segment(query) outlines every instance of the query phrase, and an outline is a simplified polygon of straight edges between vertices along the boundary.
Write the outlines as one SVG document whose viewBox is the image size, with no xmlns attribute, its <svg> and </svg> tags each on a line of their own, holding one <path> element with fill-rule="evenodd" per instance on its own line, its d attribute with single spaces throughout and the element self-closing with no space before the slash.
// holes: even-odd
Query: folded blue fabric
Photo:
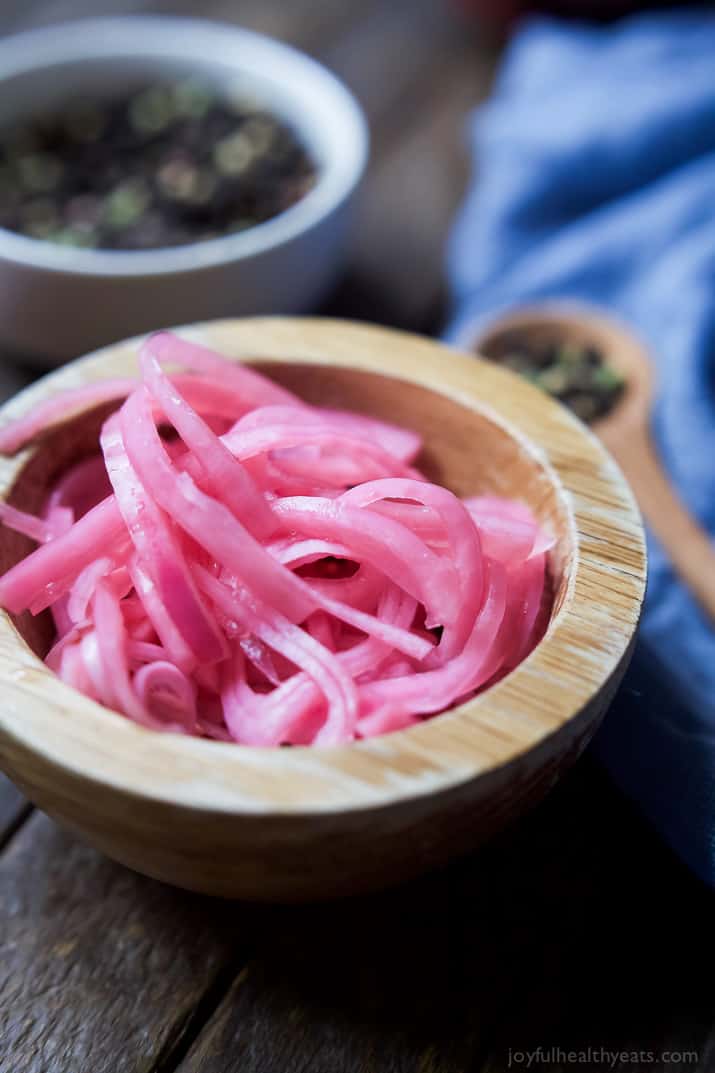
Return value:
<svg viewBox="0 0 715 1073">
<path fill-rule="evenodd" d="M 694 515 L 715 536 L 715 17 L 704 10 L 637 15 L 607 28 L 537 18 L 525 24 L 510 45 L 491 99 L 473 118 L 475 180 L 453 230 L 447 261 L 455 305 L 447 339 L 458 340 L 467 325 L 483 324 L 512 304 L 541 299 L 569 299 L 601 304 L 631 323 L 650 346 L 658 366 L 660 393 L 654 415 L 654 431 L 664 464 Z M 686 590 L 677 581 L 661 548 L 649 535 L 650 579 L 639 643 L 626 681 L 593 746 L 612 774 L 677 851 L 704 880 L 715 885 L 715 633 Z"/>
</svg>

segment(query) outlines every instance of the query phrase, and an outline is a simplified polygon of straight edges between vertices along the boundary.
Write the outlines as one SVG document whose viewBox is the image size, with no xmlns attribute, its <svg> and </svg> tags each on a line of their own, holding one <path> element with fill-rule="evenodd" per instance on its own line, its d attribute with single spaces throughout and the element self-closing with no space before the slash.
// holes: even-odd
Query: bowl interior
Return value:
<svg viewBox="0 0 715 1073">
<path fill-rule="evenodd" d="M 418 384 L 354 368 L 273 362 L 259 369 L 311 403 L 341 408 L 375 416 L 418 431 L 424 439 L 424 449 L 417 463 L 431 479 L 446 486 L 460 496 L 492 493 L 522 500 L 529 505 L 545 528 L 557 538 L 549 557 L 549 572 L 554 599 L 552 617 L 557 614 L 566 594 L 573 555 L 573 529 L 566 500 L 552 471 L 548 471 L 530 447 L 485 410 L 481 412 Z M 97 450 L 99 427 L 113 406 L 104 406 L 67 421 L 48 433 L 18 474 L 7 499 L 18 508 L 34 512 L 40 508 L 50 486 L 68 465 Z M 49 614 L 35 618 L 26 613 L 15 621 L 21 634 L 38 655 L 44 655 L 52 639 L 53 628 Z M 0 531 L 0 569 L 5 571 L 34 546 L 25 538 L 3 527 Z"/>
</svg>

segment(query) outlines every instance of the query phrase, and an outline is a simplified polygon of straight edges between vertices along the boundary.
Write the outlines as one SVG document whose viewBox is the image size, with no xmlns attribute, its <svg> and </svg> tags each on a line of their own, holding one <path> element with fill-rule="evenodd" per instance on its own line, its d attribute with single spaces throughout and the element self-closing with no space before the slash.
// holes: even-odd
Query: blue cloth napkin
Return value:
<svg viewBox="0 0 715 1073">
<path fill-rule="evenodd" d="M 650 346 L 659 370 L 660 392 L 654 415 L 654 431 L 664 464 L 694 515 L 715 535 L 715 16 L 705 10 L 642 14 L 605 28 L 538 18 L 525 23 L 508 50 L 491 99 L 475 115 L 472 130 L 476 175 L 452 234 L 447 258 L 455 312 L 446 338 L 456 341 L 467 325 L 484 323 L 511 305 L 527 300 L 568 299 L 601 304 L 631 323 Z M 639 644 L 625 683 L 593 746 L 607 768 L 673 847 L 704 880 L 715 885 L 715 633 L 686 590 L 676 580 L 664 552 L 649 535 L 650 578 Z"/>
</svg>

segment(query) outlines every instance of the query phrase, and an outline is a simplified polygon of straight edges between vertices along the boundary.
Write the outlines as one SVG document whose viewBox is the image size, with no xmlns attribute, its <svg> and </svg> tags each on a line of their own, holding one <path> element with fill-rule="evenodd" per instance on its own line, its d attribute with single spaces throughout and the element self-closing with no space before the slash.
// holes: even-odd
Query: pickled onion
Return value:
<svg viewBox="0 0 715 1073">
<path fill-rule="evenodd" d="M 115 401 L 119 408 L 104 421 L 96 454 L 73 465 L 51 487 L 39 516 L 0 502 L 0 522 L 39 544 L 0 578 L 0 606 L 13 613 L 51 609 L 58 633 L 46 662 L 65 682 L 151 731 L 169 731 L 254 746 L 332 745 L 403 729 L 453 706 L 492 684 L 529 655 L 545 628 L 549 601 L 547 554 L 553 542 L 524 503 L 484 495 L 464 501 L 428 480 L 413 466 L 421 445 L 417 434 L 370 417 L 312 407 L 255 371 L 164 331 L 147 339 L 139 351 L 140 378 L 102 381 L 44 401 L 30 414 L 0 429 L 0 450 L 15 451 L 75 411 Z"/>
</svg>

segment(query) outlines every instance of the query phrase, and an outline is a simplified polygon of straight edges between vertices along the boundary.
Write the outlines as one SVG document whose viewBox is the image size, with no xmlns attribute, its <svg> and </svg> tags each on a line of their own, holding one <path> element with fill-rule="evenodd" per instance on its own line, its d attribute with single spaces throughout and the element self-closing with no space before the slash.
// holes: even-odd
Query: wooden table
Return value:
<svg viewBox="0 0 715 1073">
<path fill-rule="evenodd" d="M 704 1073 L 715 1068 L 713 927 L 711 897 L 662 846 L 587 757 L 537 811 L 482 852 L 399 890 L 333 905 L 284 908 L 215 902 L 136 876 L 73 840 L 27 804 L 7 781 L 0 781 L 0 1073 L 476 1073 L 525 1068 L 554 1071 L 572 1068 Z M 332 314 L 364 317 L 428 332 L 437 329 L 443 309 L 441 268 L 445 233 L 467 177 L 462 143 L 465 114 L 487 91 L 495 53 L 438 0 L 245 0 L 209 0 L 201 10 L 287 39 L 329 63 L 357 93 L 372 120 L 373 154 L 347 274 L 325 309 Z M 198 12 L 199 3 L 12 1 L 0 14 L 6 30 L 81 14 L 135 10 Z M 5 365 L 0 390 L 9 394 L 28 376 Z"/>
</svg>

